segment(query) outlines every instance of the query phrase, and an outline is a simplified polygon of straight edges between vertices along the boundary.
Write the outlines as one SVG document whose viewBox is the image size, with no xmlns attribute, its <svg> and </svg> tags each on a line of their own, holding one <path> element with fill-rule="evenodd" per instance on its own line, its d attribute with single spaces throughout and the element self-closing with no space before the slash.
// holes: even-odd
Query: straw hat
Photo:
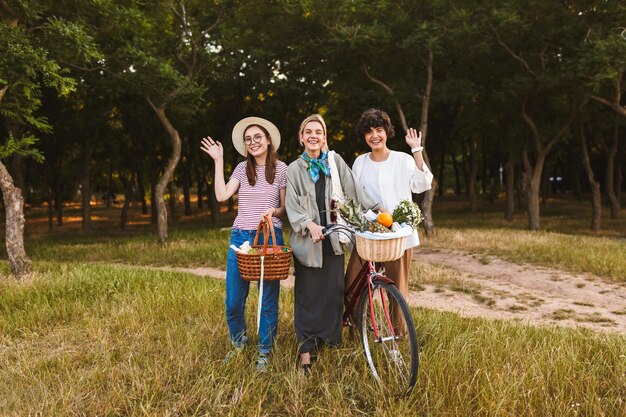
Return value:
<svg viewBox="0 0 626 417">
<path fill-rule="evenodd" d="M 251 125 L 258 125 L 266 129 L 270 136 L 272 146 L 275 152 L 279 148 L 281 140 L 280 132 L 277 127 L 271 122 L 262 118 L 252 116 L 254 117 L 248 117 L 241 120 L 234 126 L 232 133 L 232 140 L 235 148 L 243 157 L 247 156 L 247 151 L 246 146 L 243 141 L 245 130 Z"/>
</svg>

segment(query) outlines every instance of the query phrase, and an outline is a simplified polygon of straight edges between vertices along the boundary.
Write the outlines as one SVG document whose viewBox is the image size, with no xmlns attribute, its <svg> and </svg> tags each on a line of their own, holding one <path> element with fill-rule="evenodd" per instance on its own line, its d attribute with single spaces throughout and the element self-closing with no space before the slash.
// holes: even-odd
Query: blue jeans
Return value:
<svg viewBox="0 0 626 417">
<path fill-rule="evenodd" d="M 237 347 L 242 347 L 247 343 L 245 312 L 245 305 L 249 290 L 250 281 L 246 281 L 241 278 L 234 249 L 229 248 L 227 258 L 226 285 L 226 318 L 232 343 Z M 261 312 L 258 348 L 260 353 L 269 353 L 272 347 L 278 324 L 278 306 L 280 287 L 280 280 L 264 281 L 263 298 Z M 252 246 L 257 230 L 245 230 L 233 228 L 231 232 L 230 244 L 238 247 L 247 240 Z M 281 229 L 274 227 L 277 245 L 283 245 L 283 237 Z M 260 235 L 258 244 L 262 244 L 266 236 Z M 272 244 L 270 235 L 268 244 Z"/>
</svg>

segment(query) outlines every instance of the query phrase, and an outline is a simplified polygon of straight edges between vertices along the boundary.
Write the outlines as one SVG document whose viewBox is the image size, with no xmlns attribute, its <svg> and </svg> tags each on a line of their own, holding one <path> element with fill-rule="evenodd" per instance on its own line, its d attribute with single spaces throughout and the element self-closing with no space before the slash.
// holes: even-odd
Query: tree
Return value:
<svg viewBox="0 0 626 417">
<path fill-rule="evenodd" d="M 555 144 L 569 133 L 569 128 L 586 102 L 584 94 L 574 87 L 579 83 L 572 69 L 576 60 L 576 46 L 583 35 L 580 23 L 567 7 L 557 3 L 534 1 L 523 5 L 514 2 L 502 4 L 492 12 L 488 26 L 492 32 L 494 41 L 518 64 L 519 71 L 512 76 L 509 88 L 517 103 L 520 116 L 531 132 L 530 149 L 522 150 L 522 158 L 524 170 L 524 179 L 527 184 L 527 198 L 528 226 L 530 230 L 540 230 L 540 191 L 545 160 Z"/>
<path fill-rule="evenodd" d="M 142 97 L 155 115 L 170 139 L 171 152 L 164 170 L 156 184 L 154 196 L 156 204 L 158 240 L 165 243 L 167 236 L 167 209 L 164 196 L 181 156 L 182 141 L 177 124 L 184 126 L 197 111 L 199 100 L 212 74 L 210 65 L 219 66 L 221 47 L 216 33 L 220 25 L 237 11 L 237 2 L 225 1 L 205 2 L 189 0 L 172 0 L 148 4 L 139 1 L 130 3 L 127 7 L 115 6 L 109 10 L 118 26 L 110 29 L 117 37 L 112 42 L 106 39 L 108 32 L 102 29 L 99 40 L 106 45 L 107 55 L 106 70 L 127 84 L 134 93 Z"/>
<path fill-rule="evenodd" d="M 626 88 L 624 81 L 626 70 L 626 29 L 622 27 L 626 14 L 626 6 L 620 2 L 593 2 L 589 5 L 582 3 L 577 10 L 584 22 L 587 29 L 586 35 L 581 46 L 581 59 L 578 69 L 591 90 L 590 98 L 596 102 L 612 110 L 622 119 L 626 119 L 626 104 L 622 103 L 622 97 Z M 620 210 L 620 202 L 616 195 L 615 175 L 621 174 L 615 167 L 615 159 L 617 155 L 619 146 L 619 121 L 615 121 L 615 131 L 607 150 L 605 176 L 605 188 L 612 218 L 618 218 Z"/>
<path fill-rule="evenodd" d="M 347 3 L 337 3 L 320 1 L 316 6 L 317 13 L 321 14 L 320 21 L 325 22 L 328 37 L 326 50 L 344 69 L 337 68 L 337 75 L 328 77 L 343 94 L 345 98 L 362 90 L 355 89 L 354 74 L 360 72 L 364 78 L 384 92 L 395 111 L 403 131 L 407 131 L 412 120 L 417 120 L 422 134 L 422 143 L 426 146 L 429 136 L 429 117 L 434 79 L 435 56 L 441 51 L 441 38 L 445 32 L 438 15 L 440 3 L 433 4 L 417 3 L 409 1 L 392 2 L 386 1 L 359 1 Z M 432 216 L 432 204 L 436 188 L 436 181 L 432 189 L 426 192 L 422 201 L 422 210 L 425 216 L 424 227 L 428 235 L 434 234 L 435 228 Z M 428 152 L 424 151 L 424 158 L 428 167 L 432 168 Z M 374 103 L 384 102 L 379 97 Z M 419 111 L 410 111 L 417 107 Z"/>
<path fill-rule="evenodd" d="M 61 95 L 67 95 L 74 89 L 75 81 L 59 63 L 60 59 L 70 56 L 76 61 L 82 62 L 97 58 L 97 51 L 93 49 L 91 40 L 80 25 L 48 14 L 47 9 L 48 4 L 32 1 L 25 1 L 12 5 L 3 0 L 0 4 L 0 47 L 4 52 L 0 58 L 0 113 L 5 121 L 21 128 L 9 132 L 8 137 L 0 148 L 0 158 L 5 159 L 15 154 L 43 161 L 43 156 L 34 146 L 37 141 L 36 132 L 50 132 L 50 126 L 45 119 L 37 115 L 37 111 L 41 105 L 42 88 L 49 88 Z M 24 217 L 23 209 L 24 203 L 22 190 L 16 186 L 4 163 L 0 161 L 0 183 L 6 208 L 6 243 L 12 274 L 19 278 L 31 272 L 31 262 L 25 252 L 23 243 Z M 20 131 L 19 136 L 13 133 Z"/>
</svg>

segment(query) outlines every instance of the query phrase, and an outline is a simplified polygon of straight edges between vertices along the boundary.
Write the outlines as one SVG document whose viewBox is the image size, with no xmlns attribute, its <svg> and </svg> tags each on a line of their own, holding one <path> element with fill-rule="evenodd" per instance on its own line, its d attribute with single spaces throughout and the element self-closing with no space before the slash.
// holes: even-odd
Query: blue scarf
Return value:
<svg viewBox="0 0 626 417">
<path fill-rule="evenodd" d="M 330 176 L 330 169 L 328 165 L 327 158 L 327 153 L 323 152 L 319 158 L 312 158 L 305 152 L 302 153 L 301 158 L 308 162 L 309 168 L 309 172 L 312 182 L 316 183 L 320 177 L 320 171 L 326 175 L 326 176 Z"/>
</svg>

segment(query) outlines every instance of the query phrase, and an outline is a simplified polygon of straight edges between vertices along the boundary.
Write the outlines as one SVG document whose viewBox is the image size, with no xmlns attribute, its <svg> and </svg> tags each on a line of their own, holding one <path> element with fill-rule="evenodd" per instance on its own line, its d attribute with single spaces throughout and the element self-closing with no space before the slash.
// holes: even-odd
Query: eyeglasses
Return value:
<svg viewBox="0 0 626 417">
<path fill-rule="evenodd" d="M 265 136 L 266 135 L 257 134 L 251 137 L 249 136 L 244 137 L 243 141 L 245 145 L 249 145 L 253 143 L 259 143 Z"/>
</svg>

